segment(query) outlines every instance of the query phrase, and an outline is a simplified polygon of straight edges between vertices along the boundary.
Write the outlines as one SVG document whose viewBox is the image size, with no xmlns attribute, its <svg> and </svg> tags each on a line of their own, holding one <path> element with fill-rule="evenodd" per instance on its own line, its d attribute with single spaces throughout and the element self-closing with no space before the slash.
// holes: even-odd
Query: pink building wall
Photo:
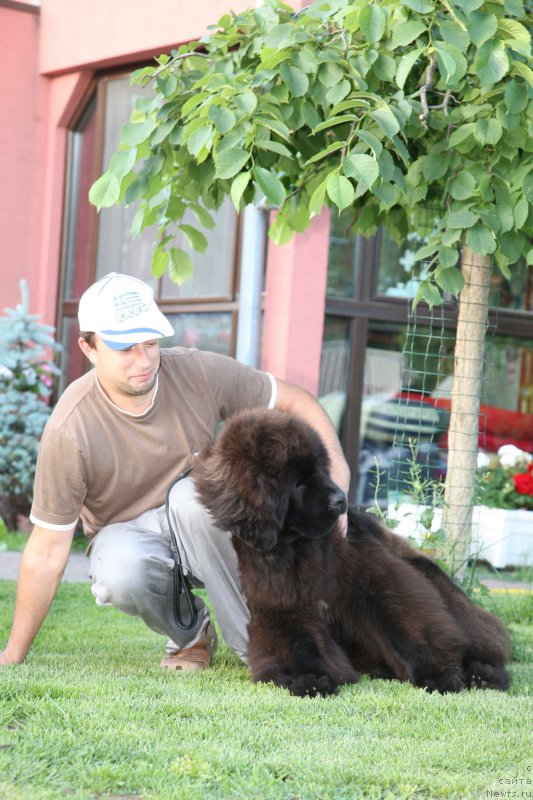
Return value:
<svg viewBox="0 0 533 800">
<path fill-rule="evenodd" d="M 43 130 L 42 119 L 43 109 L 40 101 L 42 84 L 38 69 L 39 15 L 32 9 L 28 12 L 0 6 L 0 29 L 2 45 L 0 49 L 0 74 L 2 78 L 2 119 L 0 130 L 0 314 L 6 306 L 13 307 L 20 300 L 19 281 L 25 277 L 31 284 L 37 276 L 35 255 L 38 250 L 39 233 L 37 226 L 40 189 L 38 172 Z"/>
<path fill-rule="evenodd" d="M 239 11 L 250 5 L 250 1 L 198 0 L 194 5 L 178 0 L 153 0 L 149 3 L 126 0 L 42 0 L 40 14 L 22 10 L 23 3 L 0 1 L 0 28 L 3 46 L 0 50 L 0 69 L 10 79 L 3 82 L 5 116 L 0 129 L 0 241 L 2 246 L 0 264 L 0 311 L 19 302 L 19 280 L 25 277 L 29 281 L 32 310 L 52 325 L 56 322 L 58 285 L 60 268 L 67 136 L 68 127 L 96 71 L 168 51 L 182 42 L 198 38 L 229 9 Z M 328 220 L 315 221 L 310 231 L 280 248 L 270 244 L 269 251 L 262 365 L 277 375 L 317 391 L 327 266 Z"/>
</svg>

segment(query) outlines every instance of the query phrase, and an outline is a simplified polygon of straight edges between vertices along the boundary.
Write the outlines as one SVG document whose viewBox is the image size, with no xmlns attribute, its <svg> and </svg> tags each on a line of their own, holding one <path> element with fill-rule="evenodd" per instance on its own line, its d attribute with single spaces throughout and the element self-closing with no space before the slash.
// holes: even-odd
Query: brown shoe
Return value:
<svg viewBox="0 0 533 800">
<path fill-rule="evenodd" d="M 213 626 L 210 621 L 204 635 L 200 638 L 196 644 L 166 656 L 159 664 L 164 668 L 179 671 L 200 671 L 210 667 L 212 656 L 216 648 L 217 642 L 217 637 Z"/>
</svg>

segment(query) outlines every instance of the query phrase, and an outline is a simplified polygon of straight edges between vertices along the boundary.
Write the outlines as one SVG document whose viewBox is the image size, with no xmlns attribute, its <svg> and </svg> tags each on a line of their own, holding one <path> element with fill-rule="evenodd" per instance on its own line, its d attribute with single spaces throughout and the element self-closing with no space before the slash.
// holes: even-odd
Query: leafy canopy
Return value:
<svg viewBox="0 0 533 800">
<path fill-rule="evenodd" d="M 440 291 L 458 294 L 464 283 L 457 263 L 463 243 L 480 255 L 491 255 L 502 272 L 523 256 L 533 265 L 533 80 L 531 36 L 533 9 L 530 0 L 333 0 L 317 2 L 298 11 L 274 0 L 240 14 L 225 14 L 206 36 L 158 58 L 156 65 L 135 71 L 131 81 L 151 90 L 137 102 L 107 171 L 92 187 L 89 198 L 99 208 L 119 202 L 140 203 L 131 228 L 134 236 L 152 224 L 158 227 L 151 272 L 158 278 L 167 270 L 178 283 L 190 274 L 190 256 L 173 245 L 173 235 L 180 227 L 193 248 L 202 251 L 208 244 L 200 229 L 181 223 L 185 210 L 191 209 L 200 227 L 213 227 L 212 211 L 229 195 L 237 210 L 262 199 L 279 210 L 269 232 L 275 243 L 283 243 L 304 229 L 325 204 L 340 211 L 351 208 L 353 231 L 369 237 L 383 224 L 399 240 L 431 219 L 434 230 L 417 255 L 430 262 L 430 278 L 422 283 L 419 294 L 432 304 L 440 301 Z"/>
</svg>

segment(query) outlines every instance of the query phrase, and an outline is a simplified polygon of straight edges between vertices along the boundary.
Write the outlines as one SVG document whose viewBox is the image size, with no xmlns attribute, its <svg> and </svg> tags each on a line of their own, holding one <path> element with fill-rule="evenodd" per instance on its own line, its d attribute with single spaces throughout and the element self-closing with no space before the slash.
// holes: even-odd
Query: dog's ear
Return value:
<svg viewBox="0 0 533 800">
<path fill-rule="evenodd" d="M 266 552 L 272 549 L 276 544 L 287 514 L 289 498 L 288 494 L 284 499 L 283 494 L 261 470 L 250 469 L 250 464 L 230 460 L 215 448 L 211 453 L 206 455 L 194 468 L 193 479 L 201 502 L 209 511 L 220 529 L 228 531 L 253 548 Z"/>
</svg>

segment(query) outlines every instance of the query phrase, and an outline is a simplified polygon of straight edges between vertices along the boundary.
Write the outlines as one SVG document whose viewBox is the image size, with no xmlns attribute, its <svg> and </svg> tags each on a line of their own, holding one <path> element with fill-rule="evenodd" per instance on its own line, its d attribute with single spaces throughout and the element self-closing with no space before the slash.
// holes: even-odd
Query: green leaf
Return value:
<svg viewBox="0 0 533 800">
<path fill-rule="evenodd" d="M 111 158 L 108 171 L 117 177 L 120 182 L 128 172 L 130 172 L 134 165 L 136 160 L 137 152 L 137 148 L 132 148 L 127 150 L 119 150 Z"/>
<path fill-rule="evenodd" d="M 531 37 L 529 32 L 526 27 L 516 20 L 512 19 L 505 18 L 498 20 L 498 29 L 503 38 L 510 40 L 508 43 L 524 55 L 528 55 L 529 50 L 522 51 L 520 48 L 516 48 L 516 44 L 521 44 L 528 48 L 531 46 Z"/>
<path fill-rule="evenodd" d="M 441 19 L 439 26 L 441 35 L 444 41 L 457 47 L 462 53 L 466 53 L 470 44 L 470 38 L 468 32 L 464 30 L 458 24 L 451 20 Z"/>
<path fill-rule="evenodd" d="M 456 85 L 464 76 L 468 69 L 468 63 L 465 57 L 458 47 L 452 44 L 445 42 L 434 45 L 440 72 L 446 83 Z"/>
<path fill-rule="evenodd" d="M 261 167 L 254 167 L 254 176 L 261 190 L 269 202 L 274 206 L 278 207 L 282 206 L 286 196 L 285 188 L 279 178 L 266 169 Z"/>
<path fill-rule="evenodd" d="M 528 101 L 528 93 L 525 85 L 517 80 L 513 79 L 506 87 L 504 94 L 505 103 L 510 114 L 519 114 L 526 108 Z"/>
<path fill-rule="evenodd" d="M 337 207 L 341 211 L 349 206 L 354 202 L 355 196 L 354 188 L 351 182 L 345 177 L 334 173 L 330 175 L 327 181 L 327 194 L 331 200 Z"/>
<path fill-rule="evenodd" d="M 340 82 L 344 78 L 344 73 L 341 67 L 337 64 L 333 62 L 324 62 L 320 64 L 318 71 L 318 78 L 321 83 L 328 88 L 330 88 Z"/>
<path fill-rule="evenodd" d="M 243 115 L 251 115 L 257 107 L 257 98 L 255 92 L 248 90 L 235 96 L 233 100 L 234 105 L 239 113 Z"/>
<path fill-rule="evenodd" d="M 497 119 L 489 118 L 476 121 L 474 128 L 474 137 L 482 146 L 489 145 L 496 145 L 501 138 L 503 131 L 502 125 Z"/>
<path fill-rule="evenodd" d="M 361 9 L 359 16 L 359 26 L 361 31 L 365 37 L 370 43 L 375 44 L 380 41 L 384 34 L 386 22 L 386 14 L 380 6 L 376 5 L 367 5 Z"/>
<path fill-rule="evenodd" d="M 415 307 L 423 299 L 429 306 L 431 308 L 436 305 L 442 305 L 443 299 L 437 287 L 429 280 L 423 280 L 420 284 L 414 302 Z"/>
<path fill-rule="evenodd" d="M 141 123 L 134 123 L 130 122 L 123 126 L 121 137 L 121 143 L 131 147 L 137 146 L 146 140 L 150 135 L 156 126 L 156 122 L 151 116 Z"/>
<path fill-rule="evenodd" d="M 313 135 L 323 130 L 326 130 L 337 125 L 346 123 L 350 123 L 357 119 L 353 114 L 348 115 L 342 115 L 334 117 L 331 117 L 317 125 L 311 132 Z"/>
<path fill-rule="evenodd" d="M 168 258 L 167 252 L 163 249 L 163 245 L 159 244 L 155 249 L 152 255 L 151 268 L 151 272 L 154 278 L 159 279 L 164 275 L 167 268 Z"/>
<path fill-rule="evenodd" d="M 209 211 L 199 204 L 197 203 L 191 203 L 189 207 L 191 209 L 200 225 L 207 229 L 213 229 L 215 226 L 215 222 Z"/>
<path fill-rule="evenodd" d="M 444 43 L 439 46 L 439 44 L 435 45 L 435 52 L 440 73 L 445 83 L 448 84 L 455 78 L 455 75 L 458 71 L 458 64 L 456 60 L 444 45 Z"/>
<path fill-rule="evenodd" d="M 340 141 L 342 142 L 334 142 L 326 148 L 316 154 L 312 157 L 306 162 L 306 166 L 321 160 L 325 158 L 332 153 L 337 151 L 345 147 L 347 143 Z"/>
<path fill-rule="evenodd" d="M 206 249 L 208 245 L 208 240 L 202 232 L 188 224 L 180 224 L 179 229 L 183 231 L 190 245 L 193 249 L 203 253 Z"/>
<path fill-rule="evenodd" d="M 234 206 L 237 212 L 239 213 L 242 196 L 251 178 L 251 174 L 249 171 L 241 173 L 233 180 L 230 192 L 230 195 Z"/>
<path fill-rule="evenodd" d="M 400 126 L 398 121 L 394 114 L 389 107 L 382 107 L 371 112 L 371 116 L 375 119 L 381 129 L 388 138 L 392 139 L 400 130 Z"/>
<path fill-rule="evenodd" d="M 91 187 L 89 193 L 89 201 L 99 210 L 104 207 L 109 207 L 115 204 L 118 200 L 120 193 L 120 181 L 114 174 L 108 171 L 103 174 Z"/>
<path fill-rule="evenodd" d="M 359 182 L 363 183 L 366 188 L 370 189 L 379 176 L 379 166 L 377 161 L 371 156 L 364 154 L 354 154 L 345 158 L 342 164 L 343 171 L 346 176 L 353 178 Z"/>
<path fill-rule="evenodd" d="M 449 161 L 449 157 L 448 153 L 435 153 L 433 155 L 422 157 L 422 171 L 425 178 L 429 181 L 437 180 L 443 177 L 447 172 Z"/>
<path fill-rule="evenodd" d="M 498 244 L 502 252 L 508 259 L 510 263 L 515 263 L 521 258 L 526 250 L 527 245 L 527 241 L 525 237 L 519 233 L 512 231 L 502 235 L 499 239 Z"/>
<path fill-rule="evenodd" d="M 253 10 L 253 16 L 258 28 L 262 34 L 267 34 L 279 24 L 279 17 L 272 7 L 267 4 Z"/>
<path fill-rule="evenodd" d="M 396 73 L 396 83 L 402 90 L 414 65 L 426 48 L 418 48 L 406 53 L 400 58 Z"/>
<path fill-rule="evenodd" d="M 269 47 L 275 50 L 282 50 L 294 43 L 296 29 L 294 25 L 290 23 L 281 23 L 273 28 L 269 33 L 265 40 L 265 44 Z"/>
<path fill-rule="evenodd" d="M 343 80 L 335 86 L 328 90 L 326 96 L 327 102 L 333 105 L 338 103 L 344 99 L 350 92 L 352 88 L 350 81 L 346 80 Z"/>
<path fill-rule="evenodd" d="M 460 8 L 466 13 L 469 14 L 484 4 L 484 0 L 455 0 L 455 4 Z"/>
<path fill-rule="evenodd" d="M 256 122 L 260 125 L 265 127 L 285 139 L 286 141 L 291 142 L 290 131 L 288 127 L 281 121 L 267 117 L 259 116 L 261 117 L 256 117 Z"/>
<path fill-rule="evenodd" d="M 466 140 L 470 136 L 474 133 L 474 123 L 466 123 L 457 128 L 451 135 L 449 141 L 450 147 L 454 147 Z"/>
<path fill-rule="evenodd" d="M 285 244 L 291 240 L 293 235 L 293 230 L 282 213 L 276 214 L 273 222 L 269 230 L 269 238 L 277 245 Z"/>
<path fill-rule="evenodd" d="M 477 57 L 474 64 L 475 71 L 480 79 L 482 85 L 495 83 L 501 80 L 507 73 L 509 69 L 509 60 L 503 44 L 497 41 L 488 41 L 478 50 Z"/>
<path fill-rule="evenodd" d="M 286 146 L 281 143 L 274 140 L 266 140 L 261 142 L 257 141 L 257 146 L 261 149 L 266 150 L 277 153 L 291 159 L 293 158 L 293 154 Z"/>
<path fill-rule="evenodd" d="M 371 133 L 367 131 L 362 130 L 358 130 L 357 133 L 358 138 L 364 141 L 372 150 L 376 158 L 379 158 L 383 150 L 383 147 L 379 139 Z"/>
<path fill-rule="evenodd" d="M 207 146 L 210 142 L 212 137 L 212 128 L 209 126 L 204 126 L 194 131 L 187 139 L 187 148 L 192 156 L 198 156 L 203 148 L 207 148 Z"/>
<path fill-rule="evenodd" d="M 423 14 L 429 13 L 434 10 L 434 4 L 429 0 L 401 0 L 402 4 L 407 7 L 416 12 Z"/>
<path fill-rule="evenodd" d="M 294 97 L 301 97 L 305 95 L 309 87 L 309 80 L 305 72 L 298 68 L 299 67 L 289 66 L 284 63 L 280 69 L 280 74 L 282 79 Z"/>
<path fill-rule="evenodd" d="M 220 179 L 226 179 L 234 177 L 237 173 L 241 171 L 243 166 L 250 159 L 250 154 L 244 149 L 237 147 L 234 147 L 223 150 L 222 152 L 215 154 L 214 159 L 216 171 L 216 177 Z"/>
<path fill-rule="evenodd" d="M 516 229 L 521 229 L 525 224 L 528 218 L 529 212 L 529 204 L 527 199 L 522 195 L 517 202 L 514 209 L 514 220 Z"/>
<path fill-rule="evenodd" d="M 382 81 L 389 82 L 393 80 L 395 76 L 397 67 L 395 59 L 386 53 L 381 53 L 373 65 L 373 73 Z M 330 95 L 333 91 L 331 89 L 328 95 Z"/>
<path fill-rule="evenodd" d="M 186 117 L 190 112 L 194 110 L 206 100 L 210 95 L 207 91 L 197 93 L 193 94 L 183 105 L 181 109 L 181 118 Z"/>
<path fill-rule="evenodd" d="M 313 46 L 306 44 L 293 54 L 293 59 L 296 66 L 300 68 L 304 73 L 315 74 L 318 68 L 318 64 L 317 55 L 313 47 Z"/>
<path fill-rule="evenodd" d="M 457 267 L 451 266 L 453 267 L 437 270 L 435 274 L 435 279 L 440 288 L 445 292 L 457 297 L 460 293 L 464 286 L 464 279 L 462 274 Z M 454 250 L 455 260 L 458 260 L 458 252 Z"/>
<path fill-rule="evenodd" d="M 449 213 L 445 218 L 446 227 L 463 229 L 470 228 L 476 224 L 478 220 L 478 215 L 467 209 L 461 209 L 461 210 Z"/>
<path fill-rule="evenodd" d="M 471 13 L 469 18 L 468 29 L 471 41 L 479 47 L 494 36 L 498 27 L 498 21 L 496 15 L 476 11 Z"/>
<path fill-rule="evenodd" d="M 232 110 L 226 107 L 222 107 L 213 105 L 209 109 L 208 118 L 213 121 L 218 132 L 224 135 L 234 128 L 236 121 L 236 117 Z"/>
<path fill-rule="evenodd" d="M 168 262 L 169 276 L 172 281 L 179 285 L 183 283 L 191 277 L 194 271 L 193 262 L 190 255 L 180 248 L 173 247 L 168 252 Z"/>
<path fill-rule="evenodd" d="M 326 192 L 329 175 L 316 187 L 309 200 L 309 209 L 312 215 L 318 215 L 322 209 L 325 202 Z"/>
<path fill-rule="evenodd" d="M 420 35 L 427 32 L 427 27 L 423 22 L 410 19 L 394 28 L 392 40 L 392 45 L 393 49 L 405 46 L 409 44 Z"/>
<path fill-rule="evenodd" d="M 489 229 L 481 222 L 477 222 L 473 227 L 468 230 L 466 240 L 467 246 L 471 248 L 473 251 L 482 256 L 492 254 L 496 249 L 496 239 L 493 232 Z"/>
<path fill-rule="evenodd" d="M 468 171 L 462 170 L 450 183 L 449 190 L 452 197 L 457 200 L 464 200 L 474 195 L 477 186 L 475 178 Z"/>
<path fill-rule="evenodd" d="M 513 74 L 517 74 L 524 78 L 529 84 L 532 89 L 533 87 L 533 70 L 525 64 L 520 62 L 514 61 L 512 71 Z"/>
</svg>

